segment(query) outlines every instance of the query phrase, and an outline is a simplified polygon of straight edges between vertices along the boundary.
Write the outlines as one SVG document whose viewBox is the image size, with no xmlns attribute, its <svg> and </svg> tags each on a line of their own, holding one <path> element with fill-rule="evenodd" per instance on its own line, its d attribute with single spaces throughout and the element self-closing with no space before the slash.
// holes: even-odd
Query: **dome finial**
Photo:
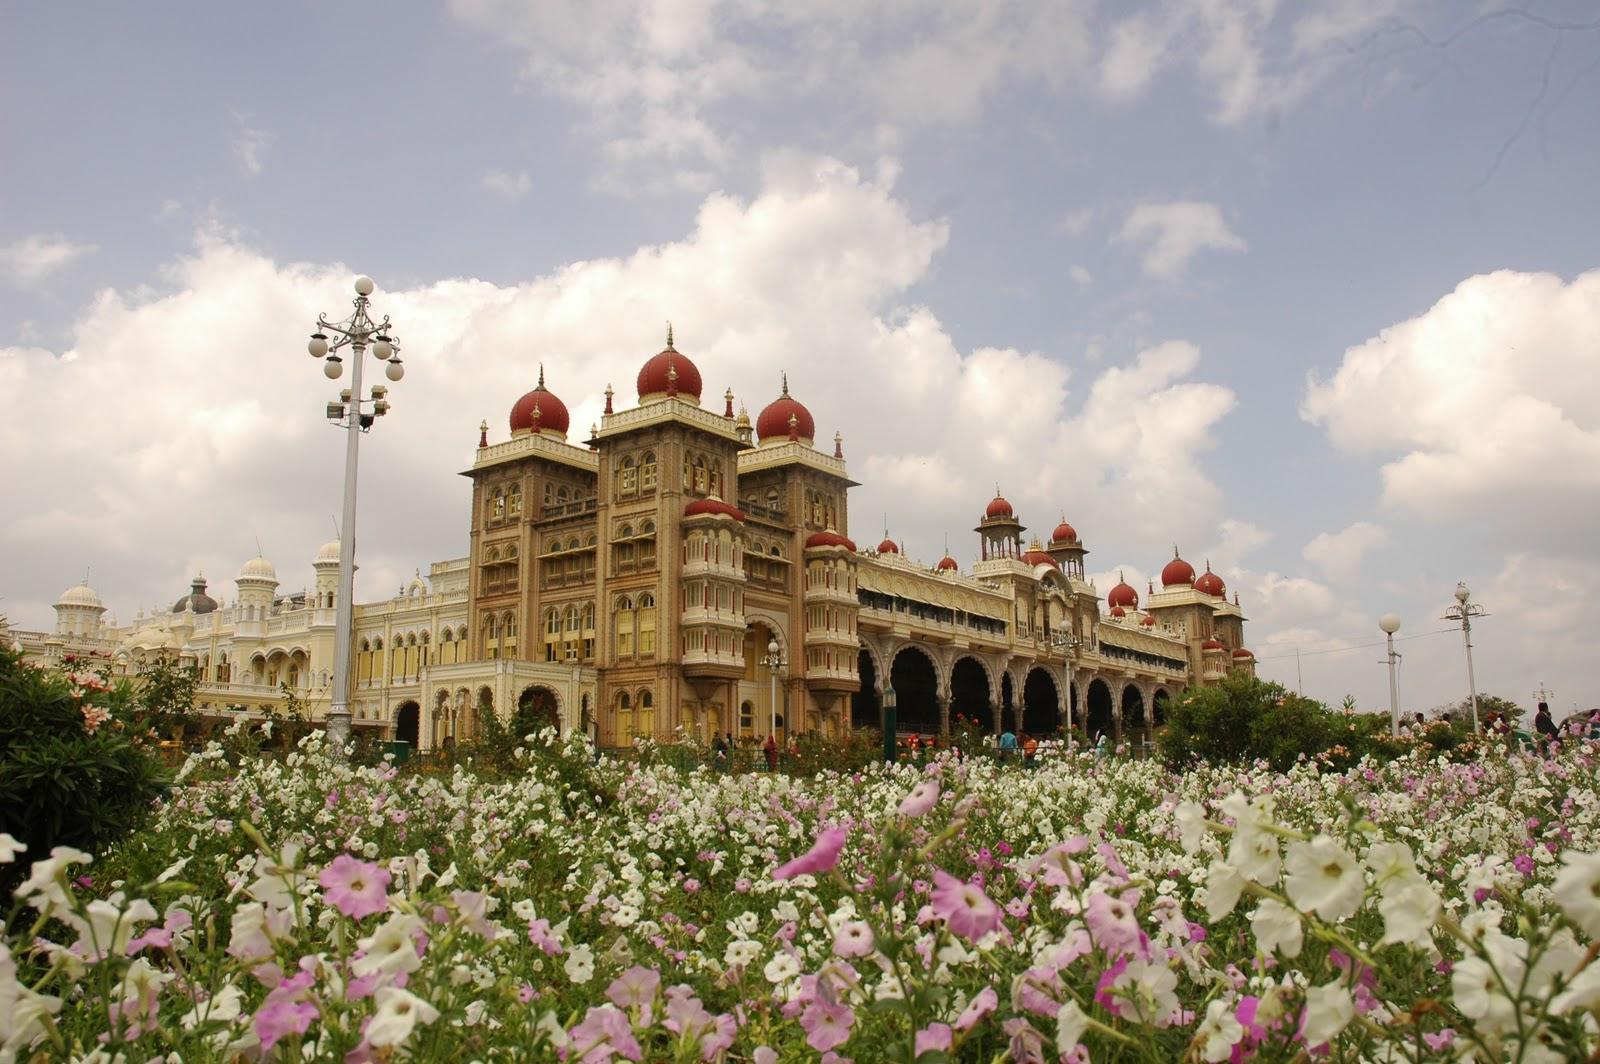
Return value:
<svg viewBox="0 0 1600 1064">
<path fill-rule="evenodd" d="M 670 350 L 674 350 L 674 343 L 672 322 L 668 321 L 667 326 L 666 349 Z"/>
<path fill-rule="evenodd" d="M 788 397 L 789 393 L 787 382 L 787 375 L 785 370 L 781 374 L 781 379 L 782 383 L 781 392 L 782 397 Z"/>
<path fill-rule="evenodd" d="M 1180 557 L 1179 549 L 1176 543 L 1174 543 L 1173 550 L 1174 557 L 1175 559 Z"/>
<path fill-rule="evenodd" d="M 487 438 L 487 421 L 483 419 L 480 423 L 480 434 L 479 449 L 488 447 Z"/>
<path fill-rule="evenodd" d="M 605 401 L 603 413 L 608 415 L 614 413 L 613 406 L 613 401 L 614 391 L 609 381 L 604 391 Z"/>
<path fill-rule="evenodd" d="M 545 383 L 544 368 L 542 362 L 539 365 L 539 372 L 537 386 L 538 389 L 544 389 Z"/>
<path fill-rule="evenodd" d="M 724 417 L 730 420 L 734 418 L 734 408 L 733 410 L 734 394 L 730 385 L 725 392 L 725 408 Z"/>
<path fill-rule="evenodd" d="M 842 432 L 836 431 L 834 439 L 835 445 L 834 457 L 840 460 L 844 458 L 842 447 Z"/>
</svg>

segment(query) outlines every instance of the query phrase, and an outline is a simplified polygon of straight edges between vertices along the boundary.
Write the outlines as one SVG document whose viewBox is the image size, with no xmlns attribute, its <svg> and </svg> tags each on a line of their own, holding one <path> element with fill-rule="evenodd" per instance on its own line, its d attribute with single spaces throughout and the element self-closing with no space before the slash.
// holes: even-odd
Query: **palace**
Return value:
<svg viewBox="0 0 1600 1064">
<path fill-rule="evenodd" d="M 1086 735 L 1148 740 L 1175 693 L 1255 666 L 1243 643 L 1244 615 L 1219 576 L 1174 556 L 1143 598 L 1124 580 L 1103 599 L 1085 576 L 1086 545 L 1064 519 L 1044 542 L 1031 538 L 1010 503 L 997 493 L 977 521 L 978 557 L 968 570 L 948 554 L 931 568 L 910 560 L 892 538 L 862 549 L 849 536 L 848 476 L 840 435 L 819 451 L 812 413 L 784 387 L 752 423 L 727 391 L 721 412 L 703 406 L 701 375 L 668 331 L 666 347 L 637 372 L 637 405 L 615 410 L 609 386 L 602 421 L 581 444 L 570 441 L 568 409 L 540 378 L 509 412 L 509 438 L 491 444 L 484 424 L 470 469 L 472 496 L 466 556 L 434 563 L 391 599 L 355 605 L 351 702 L 355 728 L 429 749 L 471 737 L 489 712 L 583 729 L 604 746 L 622 746 L 639 736 L 708 738 L 724 731 L 747 737 L 882 726 L 884 702 L 893 696 L 899 731 L 944 734 L 957 713 L 988 729 L 1052 734 L 1069 722 Z M 165 654 L 199 667 L 201 708 L 210 717 L 260 716 L 282 705 L 285 684 L 317 719 L 330 704 L 339 550 L 337 539 L 316 552 L 310 591 L 281 595 L 275 566 L 258 555 L 238 570 L 234 603 L 219 604 L 201 578 L 172 606 L 116 628 L 87 582 L 62 594 L 53 633 L 0 631 L 35 659 L 98 654 L 122 672 Z"/>
</svg>

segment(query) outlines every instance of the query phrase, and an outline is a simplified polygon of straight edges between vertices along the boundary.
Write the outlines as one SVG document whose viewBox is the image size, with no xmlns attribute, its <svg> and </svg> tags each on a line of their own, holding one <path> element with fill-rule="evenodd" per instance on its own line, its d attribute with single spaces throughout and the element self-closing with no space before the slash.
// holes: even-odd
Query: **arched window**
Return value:
<svg viewBox="0 0 1600 1064">
<path fill-rule="evenodd" d="M 596 611 L 593 603 L 584 605 L 581 622 L 581 651 L 583 659 L 591 661 L 594 657 L 595 635 L 595 623 Z"/>
<path fill-rule="evenodd" d="M 653 656 L 656 651 L 656 613 L 653 595 L 646 593 L 639 596 L 638 621 L 638 644 L 640 656 Z"/>
<path fill-rule="evenodd" d="M 544 617 L 544 661 L 549 662 L 558 661 L 561 630 L 561 618 L 558 610 L 552 607 L 546 610 Z"/>
<path fill-rule="evenodd" d="M 489 511 L 491 520 L 502 520 L 505 516 L 506 500 L 504 490 L 496 487 L 491 495 Z"/>
<path fill-rule="evenodd" d="M 614 608 L 614 628 L 616 643 L 616 653 L 618 658 L 631 658 L 634 653 L 635 616 L 632 602 L 624 596 L 617 599 Z"/>
<path fill-rule="evenodd" d="M 623 494 L 634 494 L 638 488 L 637 473 L 633 458 L 629 456 L 622 459 L 619 471 L 619 491 Z"/>
<path fill-rule="evenodd" d="M 508 507 L 509 515 L 513 517 L 521 516 L 522 510 L 522 489 L 520 485 L 514 485 L 510 490 L 508 498 Z"/>
<path fill-rule="evenodd" d="M 626 691 L 621 691 L 617 697 L 616 730 L 617 740 L 624 742 L 630 742 L 635 733 L 634 728 L 634 718 L 631 695 Z"/>
<path fill-rule="evenodd" d="M 646 450 L 641 460 L 639 473 L 640 481 L 640 489 L 644 491 L 654 491 L 657 485 L 657 462 L 655 452 Z"/>
<path fill-rule="evenodd" d="M 643 689 L 638 692 L 634 717 L 634 734 L 646 737 L 654 736 L 655 731 L 654 725 L 653 694 L 649 689 Z"/>
<path fill-rule="evenodd" d="M 693 461 L 693 490 L 699 494 L 706 494 L 709 490 L 709 471 L 704 458 L 697 455 Z"/>
</svg>

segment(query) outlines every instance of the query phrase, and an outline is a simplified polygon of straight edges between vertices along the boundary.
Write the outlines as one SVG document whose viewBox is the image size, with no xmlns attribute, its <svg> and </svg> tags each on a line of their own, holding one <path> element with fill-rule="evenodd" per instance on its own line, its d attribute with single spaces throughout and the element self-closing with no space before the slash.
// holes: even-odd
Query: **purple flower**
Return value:
<svg viewBox="0 0 1600 1064">
<path fill-rule="evenodd" d="M 836 866 L 849 830 L 842 826 L 836 825 L 825 829 L 820 833 L 811 849 L 805 854 L 779 867 L 773 874 L 773 879 L 780 881 L 787 880 L 803 874 L 815 874 L 832 870 Z"/>
<path fill-rule="evenodd" d="M 392 877 L 389 872 L 375 864 L 358 860 L 347 854 L 341 854 L 322 870 L 318 881 L 324 889 L 326 901 L 351 919 L 360 919 L 386 910 L 388 906 L 386 889 Z"/>
</svg>

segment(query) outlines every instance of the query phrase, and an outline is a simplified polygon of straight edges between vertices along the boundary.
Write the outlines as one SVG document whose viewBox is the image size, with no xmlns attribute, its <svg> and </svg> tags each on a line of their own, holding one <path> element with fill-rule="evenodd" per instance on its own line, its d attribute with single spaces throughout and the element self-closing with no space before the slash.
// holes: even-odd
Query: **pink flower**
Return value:
<svg viewBox="0 0 1600 1064">
<path fill-rule="evenodd" d="M 543 917 L 530 920 L 528 934 L 531 943 L 540 949 L 547 955 L 559 955 L 563 953 L 563 948 L 551 931 L 549 921 Z"/>
<path fill-rule="evenodd" d="M 291 1034 L 303 1035 L 317 1014 L 317 1007 L 310 1002 L 292 1000 L 299 990 L 284 991 L 289 984 L 285 983 L 278 989 L 271 992 L 253 1017 L 253 1026 L 263 1051 L 270 1051 L 277 1042 Z"/>
<path fill-rule="evenodd" d="M 838 1002 L 826 1002 L 819 998 L 807 1005 L 800 1018 L 800 1024 L 807 1034 L 807 1044 L 820 1053 L 833 1049 L 847 1041 L 855 1019 L 854 1012 L 848 1007 Z"/>
<path fill-rule="evenodd" d="M 318 881 L 324 889 L 326 901 L 351 919 L 360 919 L 386 910 L 388 905 L 386 888 L 392 878 L 389 872 L 375 864 L 358 860 L 347 854 L 341 854 L 322 870 Z"/>
<path fill-rule="evenodd" d="M 1102 892 L 1091 895 L 1085 910 L 1085 922 L 1097 945 L 1110 956 L 1136 951 L 1141 942 L 1141 929 L 1131 906 L 1120 898 Z"/>
<path fill-rule="evenodd" d="M 941 1023 L 933 1023 L 916 1033 L 914 1051 L 918 1058 L 925 1052 L 936 1051 L 949 1052 L 953 1045 L 953 1036 L 951 1026 Z"/>
<path fill-rule="evenodd" d="M 940 796 L 940 787 L 937 780 L 925 779 L 917 784 L 910 793 L 898 806 L 898 813 L 902 816 L 914 818 L 924 815 L 936 804 Z"/>
<path fill-rule="evenodd" d="M 657 971 L 634 965 L 615 979 L 607 989 L 606 996 L 618 1006 L 625 1009 L 651 1005 L 660 985 L 660 977 Z"/>
<path fill-rule="evenodd" d="M 779 867 L 773 874 L 773 879 L 780 881 L 787 880 L 803 874 L 815 874 L 832 870 L 836 866 L 849 830 L 842 826 L 836 825 L 825 829 L 820 833 L 811 849 L 805 854 Z"/>
<path fill-rule="evenodd" d="M 934 888 L 930 902 L 935 913 L 946 921 L 951 932 L 974 942 L 1002 925 L 1001 909 L 977 886 L 960 880 L 941 869 L 936 869 L 934 875 Z"/>
<path fill-rule="evenodd" d="M 570 1031 L 569 1059 L 577 1059 L 586 1064 L 606 1064 L 614 1054 L 636 1061 L 642 1060 L 642 1050 L 632 1031 L 626 1016 L 612 1004 L 589 1008 L 584 1020 Z"/>
<path fill-rule="evenodd" d="M 834 941 L 834 952 L 841 957 L 853 957 L 864 956 L 872 952 L 875 944 L 874 936 L 869 925 L 864 921 L 847 921 L 841 925 L 836 933 Z"/>
<path fill-rule="evenodd" d="M 998 1007 L 998 995 L 992 987 L 985 987 L 968 1005 L 953 1025 L 956 1030 L 965 1032 L 969 1030 Z"/>
<path fill-rule="evenodd" d="M 1445 1028 L 1436 1033 L 1424 1033 L 1422 1037 L 1429 1048 L 1437 1052 L 1445 1049 L 1452 1045 L 1457 1033 L 1451 1028 Z"/>
</svg>

